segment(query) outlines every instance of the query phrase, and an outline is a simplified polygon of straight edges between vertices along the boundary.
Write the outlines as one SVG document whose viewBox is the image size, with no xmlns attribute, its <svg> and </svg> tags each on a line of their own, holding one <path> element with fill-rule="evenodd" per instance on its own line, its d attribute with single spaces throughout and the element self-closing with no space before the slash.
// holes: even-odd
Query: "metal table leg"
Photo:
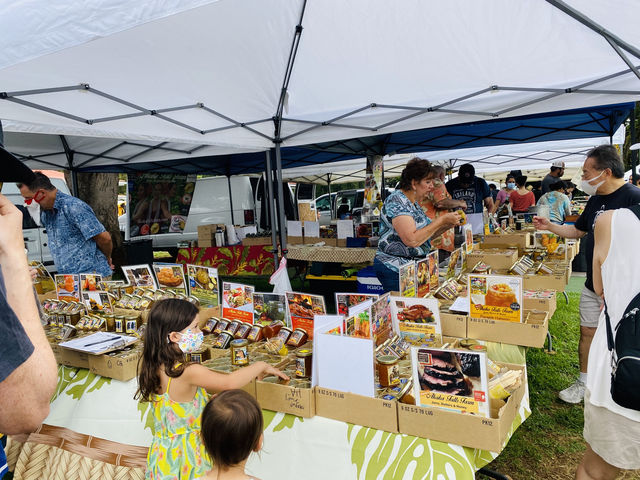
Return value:
<svg viewBox="0 0 640 480">
<path fill-rule="evenodd" d="M 477 473 L 496 480 L 512 480 L 510 476 L 502 474 L 498 472 L 493 471 L 485 467 L 486 468 L 479 469 Z"/>
<path fill-rule="evenodd" d="M 566 291 L 564 291 L 562 292 L 565 298 L 566 304 L 569 305 L 569 299 L 568 295 Z"/>
</svg>

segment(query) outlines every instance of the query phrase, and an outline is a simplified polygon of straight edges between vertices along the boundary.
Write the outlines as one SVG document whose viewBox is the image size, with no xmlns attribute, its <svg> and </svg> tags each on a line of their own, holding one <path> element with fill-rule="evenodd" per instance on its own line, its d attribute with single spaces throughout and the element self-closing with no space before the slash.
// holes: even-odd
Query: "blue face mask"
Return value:
<svg viewBox="0 0 640 480">
<path fill-rule="evenodd" d="M 507 188 L 510 189 L 514 189 L 516 188 L 516 184 L 512 182 L 508 182 L 510 183 L 507 183 Z"/>
</svg>

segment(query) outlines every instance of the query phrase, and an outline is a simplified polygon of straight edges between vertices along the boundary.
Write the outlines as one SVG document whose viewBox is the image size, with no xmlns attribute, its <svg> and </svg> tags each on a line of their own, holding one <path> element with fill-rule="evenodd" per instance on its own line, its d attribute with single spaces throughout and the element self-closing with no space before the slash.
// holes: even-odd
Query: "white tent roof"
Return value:
<svg viewBox="0 0 640 480">
<path fill-rule="evenodd" d="M 467 122 L 638 100 L 640 96 L 640 79 L 628 66 L 639 63 L 640 30 L 636 27 L 640 4 L 631 0 L 529 1 L 495 0 L 486 3 L 473 0 L 446 1 L 328 0 L 307 3 L 303 0 L 161 0 L 134 3 L 122 0 L 96 2 L 20 0 L 0 5 L 0 29 L 5 40 L 0 56 L 0 115 L 7 131 L 118 139 L 190 145 L 213 145 L 215 152 L 268 150 L 279 139 L 284 147 Z M 282 118 L 281 130 L 275 135 L 273 117 Z"/>
<path fill-rule="evenodd" d="M 503 181 L 506 174 L 512 170 L 523 170 L 532 180 L 545 175 L 554 161 L 564 161 L 567 168 L 567 176 L 583 164 L 587 152 L 597 145 L 613 143 L 623 144 L 625 136 L 625 130 L 623 125 L 612 138 L 606 137 L 521 144 L 442 151 L 403 155 L 388 156 L 384 158 L 385 177 L 399 176 L 409 159 L 415 156 L 427 159 L 436 164 L 455 168 L 465 163 L 472 163 L 478 175 L 495 181 Z M 324 184 L 329 180 L 332 184 L 363 181 L 366 176 L 366 159 L 363 158 L 332 163 L 330 167 L 320 165 L 283 169 L 283 178 L 291 181 Z"/>
</svg>

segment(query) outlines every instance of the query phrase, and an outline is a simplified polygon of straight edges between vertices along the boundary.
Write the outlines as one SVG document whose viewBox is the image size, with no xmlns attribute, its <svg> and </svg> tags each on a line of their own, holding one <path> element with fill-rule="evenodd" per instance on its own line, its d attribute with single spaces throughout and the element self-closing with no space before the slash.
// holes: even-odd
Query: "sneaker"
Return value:
<svg viewBox="0 0 640 480">
<path fill-rule="evenodd" d="M 583 400 L 586 388 L 585 383 L 578 379 L 576 382 L 567 388 L 559 392 L 559 398 L 563 401 L 567 403 L 574 404 L 578 404 Z"/>
</svg>

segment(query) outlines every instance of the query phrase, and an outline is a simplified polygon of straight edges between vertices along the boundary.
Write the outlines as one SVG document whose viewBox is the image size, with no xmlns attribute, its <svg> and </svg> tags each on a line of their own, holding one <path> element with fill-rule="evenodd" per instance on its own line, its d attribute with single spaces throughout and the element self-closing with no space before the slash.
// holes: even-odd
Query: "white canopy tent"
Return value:
<svg viewBox="0 0 640 480">
<path fill-rule="evenodd" d="M 632 0 L 601 0 L 456 1 L 323 0 L 315 3 L 304 0 L 157 0 L 134 5 L 124 0 L 93 2 L 26 0 L 0 5 L 0 29 L 5 40 L 0 56 L 0 116 L 7 131 L 142 142 L 146 145 L 209 147 L 208 154 L 275 150 L 276 170 L 280 171 L 280 148 L 362 138 L 366 155 L 366 138 L 394 133 L 440 126 L 633 101 L 640 99 L 640 31 L 634 26 L 640 6 Z M 129 161 L 165 160 L 168 150 L 149 149 Z M 61 166 L 76 168 L 75 158 L 69 154 Z M 204 149 L 191 152 L 189 156 L 204 154 Z"/>
</svg>

